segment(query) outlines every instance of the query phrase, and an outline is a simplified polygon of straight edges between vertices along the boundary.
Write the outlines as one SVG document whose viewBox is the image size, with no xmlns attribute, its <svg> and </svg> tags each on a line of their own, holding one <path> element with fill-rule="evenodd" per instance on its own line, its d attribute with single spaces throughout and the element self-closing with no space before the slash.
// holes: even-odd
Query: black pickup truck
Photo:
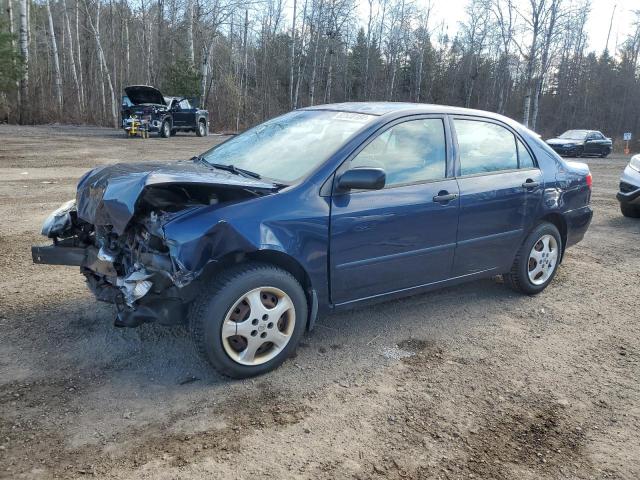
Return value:
<svg viewBox="0 0 640 480">
<path fill-rule="evenodd" d="M 127 86 L 122 101 L 121 117 L 123 129 L 128 130 L 135 120 L 142 121 L 149 132 L 157 132 L 160 137 L 166 138 L 175 134 L 179 131 L 187 131 L 194 132 L 199 136 L 206 136 L 209 130 L 208 117 L 208 111 L 192 107 L 190 101 L 183 97 L 164 97 L 160 91 L 154 87 L 143 85 Z"/>
</svg>

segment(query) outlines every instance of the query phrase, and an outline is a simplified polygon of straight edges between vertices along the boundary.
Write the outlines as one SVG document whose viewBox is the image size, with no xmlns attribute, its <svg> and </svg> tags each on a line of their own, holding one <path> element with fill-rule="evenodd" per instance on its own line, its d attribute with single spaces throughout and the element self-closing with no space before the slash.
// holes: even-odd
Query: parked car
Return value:
<svg viewBox="0 0 640 480">
<path fill-rule="evenodd" d="M 559 154 L 563 156 L 575 157 L 590 156 L 599 156 L 605 159 L 612 151 L 612 139 L 604 136 L 601 132 L 592 130 L 568 130 L 558 137 L 547 140 L 547 144 Z"/>
<path fill-rule="evenodd" d="M 312 328 L 318 315 L 502 274 L 509 287 L 526 294 L 538 294 L 552 281 L 566 249 L 582 239 L 590 223 L 591 174 L 586 164 L 563 160 L 536 135 L 510 119 L 486 112 L 433 105 L 390 103 L 345 103 L 300 109 L 265 122 L 186 162 L 105 165 L 91 171 L 79 180 L 76 199 L 64 205 L 45 221 L 42 233 L 53 240 L 53 245 L 31 249 L 35 263 L 79 266 L 97 298 L 117 304 L 117 326 L 135 326 L 152 320 L 165 325 L 187 321 L 198 350 L 223 374 L 237 378 L 261 374 L 278 366 L 293 352 L 304 331 Z"/>
<path fill-rule="evenodd" d="M 183 97 L 164 97 L 159 90 L 150 86 L 138 85 L 125 88 L 125 95 L 122 100 L 121 116 L 123 129 L 128 130 L 136 119 L 142 119 L 148 131 L 157 133 L 164 138 L 174 135 L 179 131 L 194 132 L 199 136 L 208 136 L 208 111 L 193 107 L 188 99 Z"/>
<path fill-rule="evenodd" d="M 627 217 L 640 218 L 640 154 L 632 157 L 622 174 L 620 179 L 619 190 L 617 197 L 619 201 L 622 214 Z"/>
</svg>

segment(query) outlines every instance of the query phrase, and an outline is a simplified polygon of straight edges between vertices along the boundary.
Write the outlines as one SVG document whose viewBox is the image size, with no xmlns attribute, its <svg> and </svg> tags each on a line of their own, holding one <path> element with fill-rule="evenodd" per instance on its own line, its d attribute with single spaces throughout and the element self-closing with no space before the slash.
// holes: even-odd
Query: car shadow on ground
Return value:
<svg viewBox="0 0 640 480">
<path fill-rule="evenodd" d="M 30 348 L 16 352 L 23 367 L 42 376 L 99 376 L 110 382 L 125 381 L 139 389 L 161 387 L 171 391 L 176 385 L 189 385 L 193 388 L 223 387 L 234 382 L 220 376 L 196 353 L 187 330 L 184 326 L 165 327 L 148 323 L 135 329 L 120 329 L 113 327 L 114 310 L 111 305 L 96 302 L 88 295 L 72 304 L 44 302 L 34 310 L 22 313 L 29 321 L 39 325 L 39 329 L 25 329 L 31 336 L 20 338 L 19 343 L 29 342 Z M 356 369 L 382 368 L 386 363 L 380 351 L 408 339 L 436 340 L 460 333 L 484 320 L 487 309 L 500 308 L 506 302 L 518 302 L 521 297 L 493 280 L 485 280 L 330 315 L 318 320 L 315 329 L 304 338 L 294 358 L 290 359 L 277 371 L 266 376 L 270 381 L 283 382 L 291 375 L 307 375 L 311 370 L 328 379 L 340 373 L 340 365 L 349 362 Z M 9 324 L 18 325 L 20 320 L 8 315 Z M 20 335 L 20 330 L 16 330 L 8 335 Z"/>
</svg>

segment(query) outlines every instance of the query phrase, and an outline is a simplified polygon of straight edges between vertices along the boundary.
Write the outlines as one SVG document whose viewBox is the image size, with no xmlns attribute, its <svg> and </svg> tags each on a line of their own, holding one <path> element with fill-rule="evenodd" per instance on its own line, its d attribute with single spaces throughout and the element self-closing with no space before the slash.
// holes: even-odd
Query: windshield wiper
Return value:
<svg viewBox="0 0 640 480">
<path fill-rule="evenodd" d="M 233 173 L 239 175 L 256 179 L 261 179 L 261 175 L 255 172 L 240 168 L 236 167 L 232 164 L 227 165 L 225 164 L 210 163 L 205 161 L 206 164 L 215 168 Z"/>
<path fill-rule="evenodd" d="M 261 179 L 261 174 L 237 167 L 232 164 L 228 165 L 224 164 L 212 163 L 208 162 L 204 157 L 198 155 L 191 158 L 191 160 L 195 162 L 199 162 L 211 167 L 222 170 L 230 172 L 234 174 L 256 179 Z"/>
</svg>

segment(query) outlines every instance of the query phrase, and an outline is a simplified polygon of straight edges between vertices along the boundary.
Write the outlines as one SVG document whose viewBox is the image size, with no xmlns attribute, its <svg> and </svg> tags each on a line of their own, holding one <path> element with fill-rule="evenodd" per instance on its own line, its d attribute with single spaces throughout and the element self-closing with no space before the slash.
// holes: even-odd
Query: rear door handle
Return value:
<svg viewBox="0 0 640 480">
<path fill-rule="evenodd" d="M 439 194 L 433 197 L 433 201 L 439 203 L 446 203 L 450 201 L 454 200 L 459 196 L 456 194 L 450 194 L 446 192 L 440 192 Z"/>
<path fill-rule="evenodd" d="M 532 180 L 528 180 L 522 184 L 522 187 L 526 188 L 524 189 L 529 189 L 538 187 L 539 185 L 539 183 Z"/>
</svg>

